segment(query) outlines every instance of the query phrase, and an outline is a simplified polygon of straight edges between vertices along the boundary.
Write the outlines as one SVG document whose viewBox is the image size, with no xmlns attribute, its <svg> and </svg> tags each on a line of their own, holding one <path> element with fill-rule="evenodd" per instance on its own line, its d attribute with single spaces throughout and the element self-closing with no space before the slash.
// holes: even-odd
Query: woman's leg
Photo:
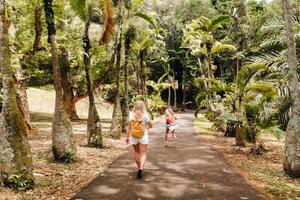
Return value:
<svg viewBox="0 0 300 200">
<path fill-rule="evenodd" d="M 134 151 L 134 157 L 138 168 L 140 169 L 141 168 L 140 157 L 140 148 L 139 144 L 135 144 L 137 145 L 133 145 Z"/>
<path fill-rule="evenodd" d="M 147 154 L 147 146 L 149 145 L 145 144 L 139 144 L 140 148 L 139 146 L 140 150 L 140 169 L 143 170 L 144 168 L 145 162 L 146 164 Z"/>
</svg>

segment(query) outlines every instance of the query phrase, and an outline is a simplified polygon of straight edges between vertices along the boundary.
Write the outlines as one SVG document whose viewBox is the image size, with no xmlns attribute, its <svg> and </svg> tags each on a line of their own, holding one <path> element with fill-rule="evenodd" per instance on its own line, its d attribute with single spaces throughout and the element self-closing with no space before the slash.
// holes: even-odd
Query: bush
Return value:
<svg viewBox="0 0 300 200">
<path fill-rule="evenodd" d="M 28 179 L 24 174 L 14 174 L 10 176 L 9 175 L 8 182 L 9 186 L 15 189 L 16 190 L 21 191 L 25 191 L 32 188 L 34 184 L 34 182 L 33 181 Z"/>
</svg>

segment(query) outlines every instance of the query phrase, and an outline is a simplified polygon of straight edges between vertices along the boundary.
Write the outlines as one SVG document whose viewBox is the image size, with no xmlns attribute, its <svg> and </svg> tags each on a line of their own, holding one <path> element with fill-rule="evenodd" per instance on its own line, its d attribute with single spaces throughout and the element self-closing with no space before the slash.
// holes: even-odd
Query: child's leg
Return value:
<svg viewBox="0 0 300 200">
<path fill-rule="evenodd" d="M 165 140 L 166 144 L 168 141 L 168 137 L 169 129 L 170 128 L 166 127 Z"/>
<path fill-rule="evenodd" d="M 172 133 L 173 139 L 176 140 L 177 138 L 175 132 L 175 130 L 173 130 Z"/>
</svg>

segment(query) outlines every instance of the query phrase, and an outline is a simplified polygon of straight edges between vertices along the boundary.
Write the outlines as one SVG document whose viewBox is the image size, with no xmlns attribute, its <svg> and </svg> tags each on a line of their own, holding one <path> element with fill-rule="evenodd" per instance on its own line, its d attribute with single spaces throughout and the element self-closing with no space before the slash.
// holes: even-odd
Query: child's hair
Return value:
<svg viewBox="0 0 300 200">
<path fill-rule="evenodd" d="M 138 101 L 134 104 L 132 112 L 138 116 L 143 116 L 141 115 L 146 114 L 147 110 L 146 112 L 146 107 L 144 102 L 140 100 Z"/>
<path fill-rule="evenodd" d="M 169 114 L 174 115 L 174 112 L 171 107 L 168 107 L 167 110 Z"/>
</svg>

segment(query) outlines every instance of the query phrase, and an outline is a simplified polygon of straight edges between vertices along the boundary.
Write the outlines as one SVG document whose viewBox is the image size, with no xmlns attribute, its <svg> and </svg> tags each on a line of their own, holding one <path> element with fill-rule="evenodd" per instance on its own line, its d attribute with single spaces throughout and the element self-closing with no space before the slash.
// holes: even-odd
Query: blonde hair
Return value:
<svg viewBox="0 0 300 200">
<path fill-rule="evenodd" d="M 142 115 L 147 113 L 146 107 L 144 102 L 140 100 L 138 101 L 134 104 L 133 110 L 132 108 L 132 113 L 134 113 L 137 117 L 141 117 Z"/>
</svg>

